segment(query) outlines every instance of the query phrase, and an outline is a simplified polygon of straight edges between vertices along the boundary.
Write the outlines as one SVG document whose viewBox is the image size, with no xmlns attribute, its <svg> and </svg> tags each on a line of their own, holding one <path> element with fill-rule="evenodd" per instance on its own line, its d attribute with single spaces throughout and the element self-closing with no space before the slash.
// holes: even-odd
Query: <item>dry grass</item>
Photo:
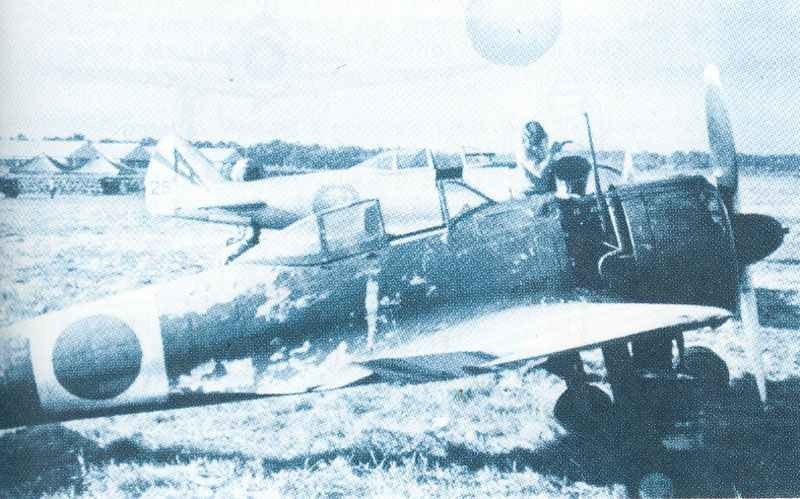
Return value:
<svg viewBox="0 0 800 499">
<path fill-rule="evenodd" d="M 497 375 L 410 387 L 365 387 L 324 394 L 88 420 L 0 433 L 0 496 L 171 497 L 373 496 L 390 497 L 582 496 L 623 496 L 644 466 L 614 448 L 600 446 L 567 435 L 552 417 L 552 406 L 564 386 L 557 378 L 542 371 L 521 369 Z M 0 271 L 0 325 L 114 292 L 199 271 L 224 259 L 224 241 L 236 231 L 223 227 L 174 221 L 153 221 L 145 215 L 140 197 L 102 198 L 61 197 L 0 201 L 0 256 L 7 264 Z M 783 183 L 767 201 L 754 190 L 744 201 L 785 217 L 795 231 L 784 248 L 756 268 L 756 282 L 767 308 L 768 337 L 766 357 L 772 393 L 785 402 L 797 401 L 800 348 L 795 337 L 798 327 L 792 320 L 800 310 L 800 204 L 795 204 L 800 185 Z M 709 476 L 692 474 L 697 458 L 679 457 L 686 475 L 678 491 L 687 494 L 800 495 L 796 466 L 800 433 L 795 426 L 773 434 L 749 427 L 741 440 L 763 439 L 763 445 L 748 447 L 731 472 L 737 488 L 708 488 Z M 737 387 L 746 369 L 742 342 L 733 325 L 719 334 L 697 333 L 689 341 L 710 345 L 728 360 Z M 737 440 L 709 459 L 722 463 L 742 454 Z M 602 375 L 598 353 L 585 356 L 593 370 Z M 757 189 L 773 188 L 765 179 L 755 179 L 749 184 Z"/>
</svg>

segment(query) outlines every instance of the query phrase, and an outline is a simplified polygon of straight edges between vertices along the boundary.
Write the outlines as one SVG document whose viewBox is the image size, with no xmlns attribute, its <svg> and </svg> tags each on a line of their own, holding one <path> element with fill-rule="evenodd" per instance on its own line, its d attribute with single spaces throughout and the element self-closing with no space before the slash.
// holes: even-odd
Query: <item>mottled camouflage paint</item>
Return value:
<svg viewBox="0 0 800 499">
<path fill-rule="evenodd" d="M 437 230 L 414 237 L 396 240 L 380 251 L 313 266 L 275 266 L 263 261 L 248 261 L 138 290 L 136 295 L 154 303 L 155 325 L 163 347 L 163 366 L 167 387 L 150 387 L 148 396 L 140 400 L 127 394 L 128 401 L 115 405 L 114 391 L 107 386 L 85 387 L 85 394 L 109 396 L 107 403 L 56 413 L 44 413 L 40 410 L 24 339 L 14 339 L 13 348 L 3 349 L 1 362 L 9 367 L 0 374 L 0 399 L 25 394 L 28 404 L 7 408 L 1 426 L 49 420 L 221 401 L 220 397 L 245 397 L 302 391 L 310 386 L 308 376 L 319 376 L 328 366 L 341 366 L 366 347 L 364 298 L 367 278 L 372 274 L 379 284 L 382 322 L 378 342 L 402 342 L 437 327 L 443 317 L 455 322 L 496 306 L 513 291 L 560 293 L 574 282 L 556 201 L 550 195 L 491 206 L 454 220 L 447 231 Z M 72 381 L 93 382 L 85 374 L 83 346 L 65 342 L 74 352 L 59 352 L 59 372 L 81 373 L 81 379 L 60 381 L 65 389 Z M 126 358 L 116 342 L 100 338 L 91 346 L 94 358 Z M 110 317 L 122 316 L 127 305 L 124 294 L 102 312 Z M 78 319 L 58 326 L 67 331 L 81 320 L 83 306 L 87 317 L 97 311 L 91 304 L 76 307 Z M 461 308 L 463 317 L 455 317 L 447 305 L 468 300 L 476 303 Z M 27 325 L 24 334 L 37 334 L 35 321 Z M 98 372 L 98 384 L 108 377 Z M 164 392 L 161 400 L 152 394 Z"/>
<path fill-rule="evenodd" d="M 365 287 L 371 275 L 378 283 L 380 299 L 380 327 L 375 341 L 381 346 L 406 343 L 414 337 L 497 309 L 549 295 L 563 299 L 576 286 L 576 276 L 585 266 L 592 275 L 599 250 L 597 225 L 591 212 L 591 199 L 563 201 L 549 196 L 533 196 L 528 199 L 487 206 L 452 220 L 446 230 L 442 229 L 394 240 L 381 250 L 313 266 L 279 266 L 253 259 L 115 297 L 108 305 L 87 304 L 76 307 L 64 323 L 38 319 L 26 324 L 21 338 L 4 339 L 9 345 L 0 352 L 0 399 L 26 401 L 4 411 L 2 426 L 49 420 L 217 402 L 227 399 L 302 392 L 328 382 L 325 369 L 339 368 L 366 350 Z M 97 376 L 88 375 L 86 359 L 134 358 L 109 336 L 98 334 L 93 342 L 66 342 L 67 347 L 49 360 L 66 376 L 58 380 L 64 390 L 87 401 L 64 411 L 42 411 L 47 401 L 37 399 L 37 394 L 55 392 L 37 387 L 25 336 L 39 333 L 37 323 L 58 329 L 47 334 L 63 335 L 100 311 L 109 318 L 131 316 L 128 307 L 137 306 L 153 318 L 133 328 L 141 341 L 145 334 L 157 335 L 164 362 L 152 361 L 139 377 L 150 375 L 156 384 L 161 377 L 148 369 L 161 369 L 165 386 L 133 387 L 118 400 L 109 382 L 115 373 L 126 374 L 127 365 L 97 367 Z M 674 183 L 696 193 L 706 191 L 707 184 L 694 179 Z M 669 213 L 681 215 L 698 198 L 690 196 Z M 97 384 L 75 390 L 76 383 Z M 91 405 L 91 397 L 108 399 Z M 694 211 L 708 213 L 702 205 Z M 355 368 L 353 380 L 362 375 Z M 145 394 L 137 398 L 134 388 Z M 144 328 L 152 322 L 153 332 Z"/>
<path fill-rule="evenodd" d="M 489 209 L 479 217 L 466 217 L 455 224 L 449 233 L 439 232 L 389 247 L 373 256 L 358 256 L 323 265 L 303 267 L 276 267 L 253 262 L 196 276 L 163 286 L 158 291 L 159 315 L 171 388 L 186 389 L 181 380 L 199 366 L 208 371 L 208 362 L 252 358 L 255 372 L 270 370 L 280 361 L 315 364 L 344 343 L 351 352 L 363 347 L 365 341 L 364 298 L 367 276 L 376 272 L 384 311 L 402 322 L 407 315 L 479 294 L 493 296 L 515 288 L 559 290 L 569 281 L 566 248 L 557 211 L 544 202 L 529 202 Z M 312 348 L 292 356 L 286 353 L 300 348 L 308 341 Z M 212 369 L 206 375 L 210 381 L 221 369 Z"/>
<path fill-rule="evenodd" d="M 0 336 L 0 427 L 9 427 L 26 424 L 34 424 L 48 420 L 41 408 L 33 374 L 30 356 L 30 345 L 27 338 Z"/>
</svg>

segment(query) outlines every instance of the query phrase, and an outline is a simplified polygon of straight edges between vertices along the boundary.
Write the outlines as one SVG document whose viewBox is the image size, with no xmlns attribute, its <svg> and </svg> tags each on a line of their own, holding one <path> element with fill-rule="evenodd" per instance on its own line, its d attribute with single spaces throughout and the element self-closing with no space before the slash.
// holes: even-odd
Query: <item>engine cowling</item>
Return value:
<svg viewBox="0 0 800 499">
<path fill-rule="evenodd" d="M 650 302 L 699 304 L 712 305 L 733 309 L 736 302 L 738 268 L 732 223 L 716 188 L 701 176 L 681 177 L 608 189 L 607 196 L 612 225 L 620 248 L 604 254 L 599 263 L 600 274 L 612 290 L 632 300 Z"/>
</svg>

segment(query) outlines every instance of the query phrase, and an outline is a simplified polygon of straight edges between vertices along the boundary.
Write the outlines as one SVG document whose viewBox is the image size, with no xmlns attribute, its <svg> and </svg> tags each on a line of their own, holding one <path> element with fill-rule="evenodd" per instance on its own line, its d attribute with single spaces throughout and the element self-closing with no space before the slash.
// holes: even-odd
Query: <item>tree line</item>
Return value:
<svg viewBox="0 0 800 499">
<path fill-rule="evenodd" d="M 330 147 L 317 144 L 302 144 L 275 139 L 268 142 L 262 142 L 244 146 L 234 141 L 221 141 L 199 140 L 191 142 L 197 148 L 223 147 L 235 149 L 247 160 L 248 164 L 246 175 L 247 179 L 263 178 L 277 171 L 287 172 L 311 169 L 341 169 L 353 166 L 379 153 L 383 149 L 367 148 L 351 145 Z M 666 167 L 682 170 L 710 168 L 710 155 L 703 151 L 676 151 L 669 154 L 663 154 L 641 151 L 633 154 L 634 163 L 638 169 L 646 170 Z M 762 172 L 800 172 L 800 154 L 762 155 L 738 154 L 739 164 L 745 171 Z M 598 160 L 602 162 L 621 163 L 624 155 L 624 151 L 598 151 Z M 44 140 L 86 140 L 85 135 L 78 133 L 62 137 L 44 137 Z M 144 137 L 138 141 L 141 145 L 150 146 L 157 144 L 157 140 L 151 137 Z M 30 140 L 23 133 L 9 139 L 14 140 Z M 104 138 L 97 142 L 128 142 L 123 140 Z"/>
<path fill-rule="evenodd" d="M 302 144 L 275 139 L 268 142 L 262 142 L 244 146 L 234 141 L 219 141 L 201 140 L 191 141 L 196 148 L 233 148 L 249 162 L 246 177 L 252 179 L 267 176 L 271 170 L 341 169 L 353 166 L 379 153 L 382 149 L 366 148 L 351 145 L 330 147 L 317 144 Z M 63 137 L 53 136 L 42 138 L 46 140 L 87 140 L 83 134 L 76 133 Z M 157 140 L 151 137 L 144 137 L 137 142 L 144 146 L 156 145 Z M 130 142 L 129 141 L 110 138 L 103 138 L 96 141 L 100 143 Z M 13 140 L 30 140 L 23 133 L 9 139 Z"/>
<path fill-rule="evenodd" d="M 380 149 L 369 149 L 356 146 L 347 146 L 327 147 L 316 144 L 308 145 L 296 143 L 289 143 L 278 139 L 265 143 L 258 143 L 239 149 L 243 156 L 247 158 L 249 168 L 268 169 L 274 167 L 293 167 L 303 169 L 339 169 L 351 167 L 373 156 L 381 151 Z"/>
<path fill-rule="evenodd" d="M 648 170 L 663 168 L 669 168 L 677 170 L 700 170 L 712 167 L 709 152 L 699 151 L 675 151 L 668 154 L 664 154 L 642 151 L 633 153 L 633 162 L 637 169 Z M 800 154 L 788 154 L 766 155 L 745 154 L 739 153 L 737 157 L 739 165 L 743 170 L 755 173 L 760 172 L 791 172 L 800 173 Z M 597 161 L 621 164 L 624 156 L 624 151 L 599 151 Z"/>
</svg>

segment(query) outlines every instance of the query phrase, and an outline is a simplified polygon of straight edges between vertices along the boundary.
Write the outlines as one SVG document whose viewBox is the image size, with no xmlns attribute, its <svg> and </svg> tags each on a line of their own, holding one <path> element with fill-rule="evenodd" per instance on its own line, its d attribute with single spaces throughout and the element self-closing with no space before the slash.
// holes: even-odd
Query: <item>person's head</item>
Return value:
<svg viewBox="0 0 800 499">
<path fill-rule="evenodd" d="M 542 125 L 537 121 L 530 121 L 525 124 L 523 132 L 523 139 L 526 151 L 531 159 L 540 162 L 545 158 L 548 150 L 548 136 Z"/>
</svg>

